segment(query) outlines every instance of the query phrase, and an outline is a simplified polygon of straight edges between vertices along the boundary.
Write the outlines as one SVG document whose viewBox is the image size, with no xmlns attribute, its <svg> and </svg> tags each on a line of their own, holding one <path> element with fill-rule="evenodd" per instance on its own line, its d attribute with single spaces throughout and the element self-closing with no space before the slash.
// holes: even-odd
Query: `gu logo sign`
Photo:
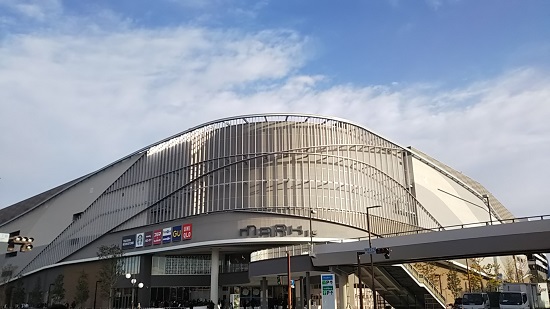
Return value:
<svg viewBox="0 0 550 309">
<path fill-rule="evenodd" d="M 180 225 L 178 226 L 176 226 L 172 227 L 172 242 L 177 242 L 181 241 L 182 237 L 182 226 Z"/>
<path fill-rule="evenodd" d="M 304 234 L 302 227 L 303 226 L 299 226 L 295 228 L 292 226 L 287 226 L 283 224 L 277 224 L 270 227 L 260 227 L 258 228 L 254 225 L 249 225 L 245 228 L 239 229 L 239 237 L 279 237 L 290 236 L 295 234 L 300 235 Z"/>
</svg>

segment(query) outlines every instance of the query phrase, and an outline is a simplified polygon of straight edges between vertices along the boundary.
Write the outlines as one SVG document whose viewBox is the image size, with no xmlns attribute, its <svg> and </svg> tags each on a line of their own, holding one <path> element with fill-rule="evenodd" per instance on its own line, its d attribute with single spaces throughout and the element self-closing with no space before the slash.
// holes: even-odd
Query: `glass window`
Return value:
<svg viewBox="0 0 550 309">
<path fill-rule="evenodd" d="M 499 299 L 499 303 L 505 305 L 521 305 L 522 301 L 522 298 L 521 293 L 506 292 L 502 292 L 504 293 L 501 293 Z"/>
<path fill-rule="evenodd" d="M 153 259 L 152 275 L 195 275 L 210 274 L 211 270 L 210 255 L 188 255 L 184 256 L 174 256 L 158 257 L 154 256 Z"/>
</svg>

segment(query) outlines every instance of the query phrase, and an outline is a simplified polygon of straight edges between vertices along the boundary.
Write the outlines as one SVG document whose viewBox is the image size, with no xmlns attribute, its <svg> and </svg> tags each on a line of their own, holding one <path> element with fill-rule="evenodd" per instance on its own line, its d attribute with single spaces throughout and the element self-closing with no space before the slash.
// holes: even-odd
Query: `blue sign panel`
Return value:
<svg viewBox="0 0 550 309">
<path fill-rule="evenodd" d="M 171 229 L 169 226 L 168 228 L 164 228 L 162 234 L 162 243 L 170 243 L 171 241 L 172 236 Z"/>
<path fill-rule="evenodd" d="M 173 242 L 177 242 L 181 241 L 182 237 L 182 226 L 180 225 L 178 226 L 176 226 L 172 227 L 172 240 Z"/>
</svg>

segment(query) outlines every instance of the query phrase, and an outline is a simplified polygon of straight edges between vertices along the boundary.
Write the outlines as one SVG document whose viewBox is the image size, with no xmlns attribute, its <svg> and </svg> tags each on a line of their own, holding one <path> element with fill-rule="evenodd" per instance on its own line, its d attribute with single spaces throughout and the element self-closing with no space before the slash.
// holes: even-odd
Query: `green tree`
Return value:
<svg viewBox="0 0 550 309">
<path fill-rule="evenodd" d="M 502 281 L 499 277 L 500 269 L 500 265 L 495 261 L 492 263 L 490 263 L 484 266 L 483 269 L 485 273 L 489 274 L 490 278 L 487 281 L 487 286 L 486 290 L 490 292 L 497 292 L 502 283 Z"/>
<path fill-rule="evenodd" d="M 10 302 L 13 285 L 10 281 L 14 278 L 17 267 L 11 264 L 7 264 L 2 267 L 0 275 L 0 279 L 2 284 L 0 287 L 0 303 L 3 305 L 8 305 L 10 308 Z"/>
<path fill-rule="evenodd" d="M 514 256 L 510 257 L 507 257 L 504 261 L 503 274 L 505 282 L 520 283 L 524 282 L 524 277 L 528 276 L 528 270 L 527 261 L 519 256 Z"/>
<path fill-rule="evenodd" d="M 108 297 L 110 309 L 112 305 L 113 291 L 116 285 L 118 279 L 123 273 L 123 250 L 117 245 L 114 244 L 109 246 L 103 245 L 98 248 L 97 256 L 101 263 L 99 273 L 100 289 L 103 296 Z"/>
<path fill-rule="evenodd" d="M 29 294 L 29 302 L 32 307 L 34 307 L 38 308 L 40 304 L 44 303 L 44 293 L 41 289 L 41 280 L 39 276 L 35 281 L 34 287 L 33 288 Z"/>
<path fill-rule="evenodd" d="M 469 281 L 471 291 L 478 291 L 478 292 L 483 290 L 483 285 L 482 268 L 481 263 L 482 259 L 480 258 L 471 258 L 473 259 L 469 259 L 469 266 L 468 270 L 470 281 L 470 283 Z"/>
<path fill-rule="evenodd" d="M 431 282 L 433 283 L 435 282 L 437 266 L 432 262 L 422 262 L 420 263 L 414 263 L 413 265 L 416 270 L 417 268 L 417 271 Z"/>
<path fill-rule="evenodd" d="M 506 257 L 505 259 L 504 257 L 503 268 L 503 278 L 505 282 L 518 282 L 516 270 L 517 265 L 514 265 L 514 260 L 510 257 Z"/>
<path fill-rule="evenodd" d="M 53 286 L 51 289 L 51 299 L 55 305 L 56 304 L 62 303 L 65 297 L 64 278 L 64 274 L 59 274 L 54 281 Z"/>
<path fill-rule="evenodd" d="M 83 306 L 89 298 L 90 290 L 89 292 L 89 287 L 88 274 L 83 270 L 80 274 L 77 284 L 77 290 L 75 296 L 75 301 L 76 305 L 80 308 L 84 307 Z"/>
<path fill-rule="evenodd" d="M 22 304 L 25 300 L 26 292 L 21 279 L 17 280 L 13 286 L 13 290 L 12 295 L 13 304 Z"/>
<path fill-rule="evenodd" d="M 462 293 L 462 287 L 461 285 L 462 281 L 459 276 L 459 273 L 455 270 L 457 269 L 451 268 L 447 273 L 447 288 L 452 294 L 454 298 L 455 298 L 459 297 Z"/>
</svg>

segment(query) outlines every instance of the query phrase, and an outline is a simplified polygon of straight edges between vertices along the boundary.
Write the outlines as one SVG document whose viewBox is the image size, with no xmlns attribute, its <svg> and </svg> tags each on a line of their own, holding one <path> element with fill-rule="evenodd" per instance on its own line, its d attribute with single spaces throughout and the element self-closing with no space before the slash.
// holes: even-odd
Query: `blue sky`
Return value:
<svg viewBox="0 0 550 309">
<path fill-rule="evenodd" d="M 332 1 L 158 0 L 76 1 L 44 0 L 38 1 L 0 0 L 0 163 L 0 207 L 4 207 L 95 170 L 138 149 L 203 122 L 244 113 L 279 112 L 313 113 L 345 118 L 363 125 L 404 146 L 412 145 L 481 182 L 518 217 L 547 213 L 546 175 L 550 174 L 546 156 L 550 149 L 550 1 L 387 0 L 383 1 Z"/>
<path fill-rule="evenodd" d="M 122 1 L 66 2 L 67 12 L 84 16 L 98 10 L 110 10 L 130 20 L 133 27 L 156 28 L 190 25 L 246 31 L 260 31 L 266 29 L 290 29 L 309 39 L 309 60 L 301 69 L 304 73 L 330 75 L 333 82 L 363 84 L 411 83 L 437 80 L 449 86 L 496 75 L 511 67 L 548 65 L 547 57 L 550 50 L 550 3 L 546 1 L 388 1 L 347 1 L 343 4 L 332 1 L 297 1 L 291 0 L 269 1 L 159 1 L 152 5 L 150 1 Z"/>
</svg>

